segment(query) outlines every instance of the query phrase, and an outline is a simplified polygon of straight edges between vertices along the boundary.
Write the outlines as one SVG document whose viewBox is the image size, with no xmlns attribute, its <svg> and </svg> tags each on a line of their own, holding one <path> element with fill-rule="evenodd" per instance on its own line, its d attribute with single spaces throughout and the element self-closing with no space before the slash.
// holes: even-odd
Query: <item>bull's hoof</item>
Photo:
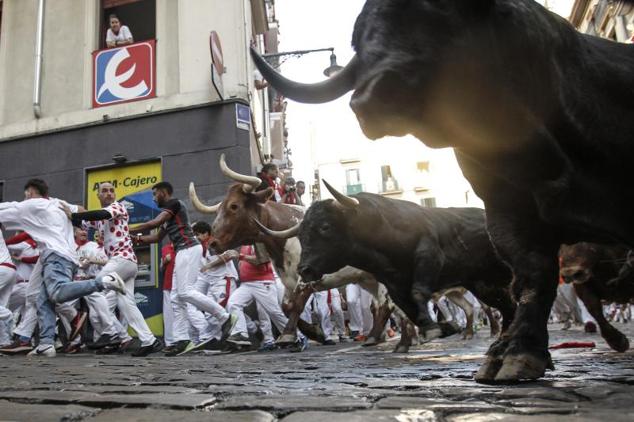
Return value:
<svg viewBox="0 0 634 422">
<path fill-rule="evenodd" d="M 540 359 L 533 355 L 529 354 L 519 354 L 517 355 L 509 355 L 504 358 L 502 365 L 495 378 L 495 382 L 502 383 L 515 383 L 524 380 L 536 380 L 544 376 L 546 368 L 549 364 L 548 359 Z"/>
<path fill-rule="evenodd" d="M 629 341 L 627 337 L 620 332 L 619 331 L 609 336 L 611 338 L 604 337 L 609 346 L 614 350 L 618 352 L 624 352 L 628 350 L 630 345 L 629 346 Z"/>
<path fill-rule="evenodd" d="M 441 337 L 443 333 L 441 329 L 437 327 L 436 328 L 426 329 L 428 330 L 422 329 L 421 332 L 422 342 L 428 342 L 437 338 Z"/>
<path fill-rule="evenodd" d="M 364 342 L 362 345 L 363 347 L 374 346 L 379 344 L 379 342 L 375 337 L 371 336 L 369 336 Z"/>
<path fill-rule="evenodd" d="M 495 357 L 487 356 L 485 362 L 481 365 L 479 369 L 474 376 L 474 380 L 479 383 L 485 383 L 483 384 L 493 383 L 497 374 L 503 363 L 502 359 Z"/>
<path fill-rule="evenodd" d="M 400 344 L 399 343 L 393 351 L 393 353 L 408 353 L 409 349 L 409 346 Z"/>
<path fill-rule="evenodd" d="M 463 339 L 465 340 L 469 340 L 473 339 L 474 335 L 473 331 L 465 331 L 463 334 Z"/>
<path fill-rule="evenodd" d="M 294 344 L 297 342 L 297 336 L 292 334 L 283 334 L 277 339 L 276 344 L 279 346 L 286 346 Z"/>
</svg>

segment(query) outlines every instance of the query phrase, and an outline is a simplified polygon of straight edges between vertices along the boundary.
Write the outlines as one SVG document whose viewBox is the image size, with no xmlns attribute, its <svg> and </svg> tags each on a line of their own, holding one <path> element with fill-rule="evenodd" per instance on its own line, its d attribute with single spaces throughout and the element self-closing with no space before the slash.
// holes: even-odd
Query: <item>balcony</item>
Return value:
<svg viewBox="0 0 634 422">
<path fill-rule="evenodd" d="M 363 184 L 349 184 L 351 185 L 346 185 L 346 195 L 354 195 L 359 193 L 363 191 Z"/>
</svg>

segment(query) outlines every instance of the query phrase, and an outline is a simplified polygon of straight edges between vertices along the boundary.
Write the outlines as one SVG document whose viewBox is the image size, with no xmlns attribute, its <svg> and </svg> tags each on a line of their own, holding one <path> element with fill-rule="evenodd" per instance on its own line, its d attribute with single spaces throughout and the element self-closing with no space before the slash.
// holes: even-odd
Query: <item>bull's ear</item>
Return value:
<svg viewBox="0 0 634 422">
<path fill-rule="evenodd" d="M 272 187 L 267 188 L 267 189 L 256 192 L 253 194 L 256 198 L 257 202 L 259 202 L 263 203 L 270 199 L 273 195 L 274 191 Z"/>
</svg>

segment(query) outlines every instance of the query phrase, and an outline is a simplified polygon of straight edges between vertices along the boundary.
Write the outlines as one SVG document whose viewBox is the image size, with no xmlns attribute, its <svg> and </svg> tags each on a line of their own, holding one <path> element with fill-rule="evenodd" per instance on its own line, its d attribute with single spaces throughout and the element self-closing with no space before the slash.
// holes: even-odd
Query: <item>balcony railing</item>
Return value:
<svg viewBox="0 0 634 422">
<path fill-rule="evenodd" d="M 363 184 L 352 184 L 350 185 L 346 185 L 346 195 L 352 195 L 357 194 L 363 191 Z"/>
</svg>

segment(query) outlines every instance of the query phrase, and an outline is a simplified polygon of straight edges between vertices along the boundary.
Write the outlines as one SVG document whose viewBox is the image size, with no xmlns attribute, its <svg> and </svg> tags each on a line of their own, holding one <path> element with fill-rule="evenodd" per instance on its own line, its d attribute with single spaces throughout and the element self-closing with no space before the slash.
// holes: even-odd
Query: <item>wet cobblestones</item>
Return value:
<svg viewBox="0 0 634 422">
<path fill-rule="evenodd" d="M 567 341 L 596 341 L 596 349 L 564 349 L 551 351 L 556 368 L 540 381 L 513 386 L 488 386 L 477 384 L 471 379 L 490 341 L 484 329 L 471 342 L 455 336 L 415 347 L 406 355 L 391 353 L 392 342 L 373 348 L 364 348 L 352 343 L 330 346 L 313 346 L 301 355 L 280 351 L 262 354 L 254 352 L 227 355 L 195 354 L 172 358 L 161 357 L 133 358 L 129 356 L 84 354 L 46 359 L 28 359 L 24 357 L 0 357 L 0 420 L 111 421 L 117 420 L 154 421 L 168 420 L 191 421 L 315 421 L 344 422 L 367 421 L 511 421 L 634 420 L 634 352 L 618 353 L 612 352 L 597 334 L 587 334 L 578 329 L 563 331 L 551 326 L 551 344 Z M 634 324 L 617 324 L 617 328 L 633 339 Z"/>
</svg>

